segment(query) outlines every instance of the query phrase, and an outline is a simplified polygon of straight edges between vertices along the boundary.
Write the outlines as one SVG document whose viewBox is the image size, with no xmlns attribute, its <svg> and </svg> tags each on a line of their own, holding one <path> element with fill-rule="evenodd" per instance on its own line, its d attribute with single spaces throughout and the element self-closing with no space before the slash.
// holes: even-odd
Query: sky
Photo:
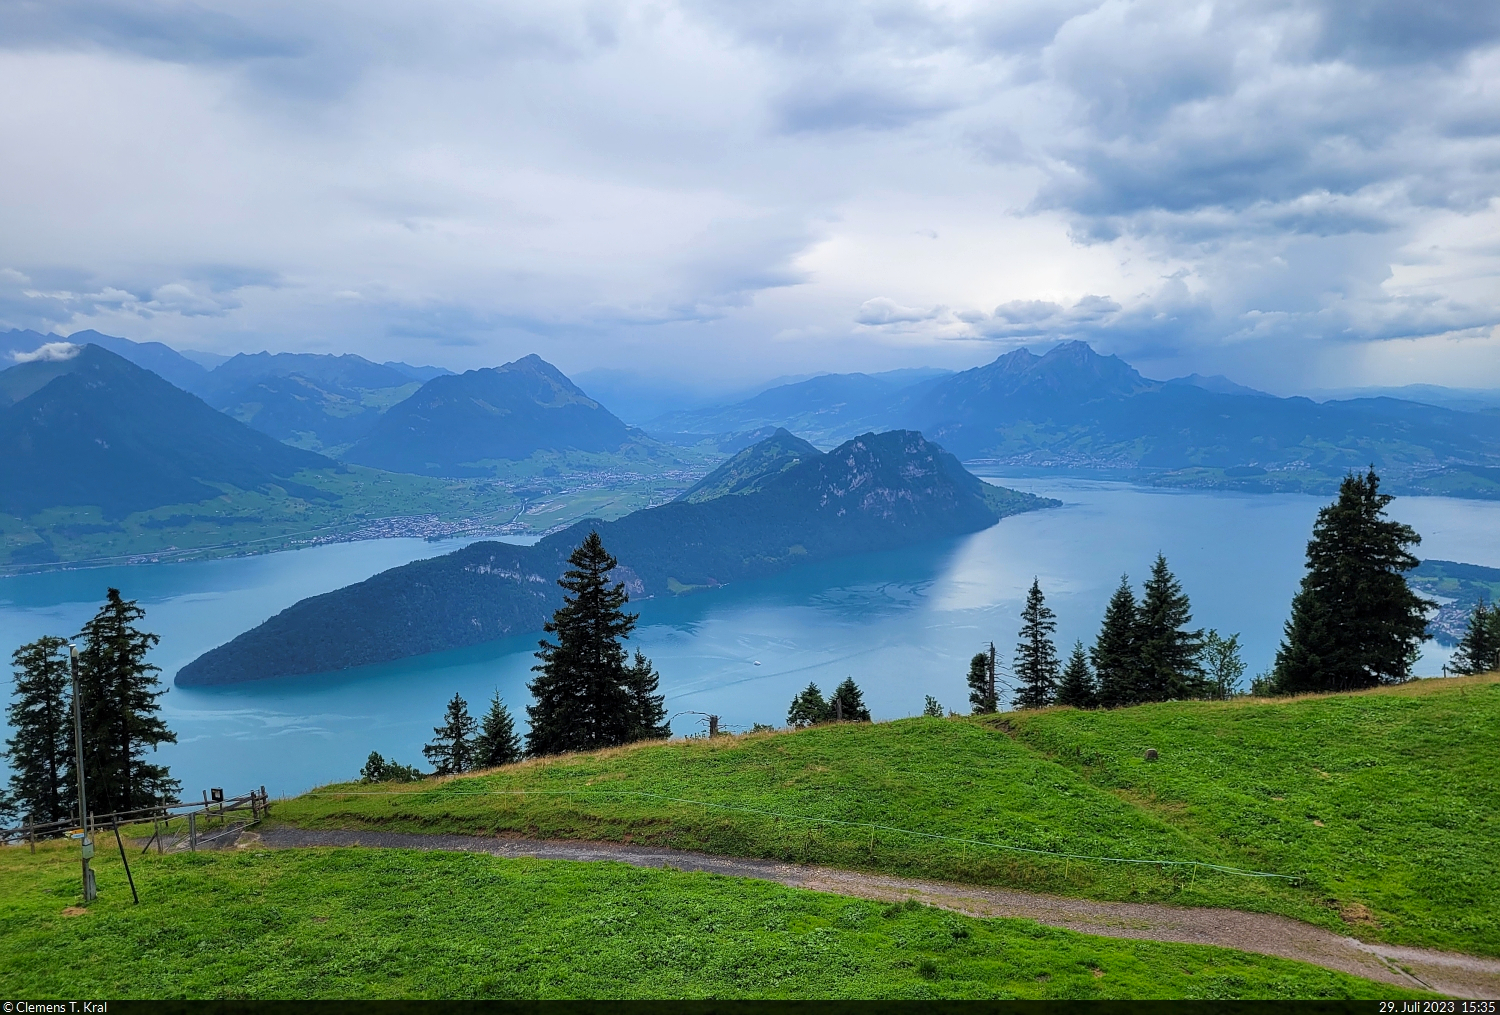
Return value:
<svg viewBox="0 0 1500 1015">
<path fill-rule="evenodd" d="M 703 388 L 733 387 L 774 376 L 915 366 L 972 367 L 1014 348 L 1081 338 L 1157 377 L 1218 372 L 1271 391 L 1416 382 L 1500 388 L 1500 3 L 1433 0 L 1178 2 L 1073 0 L 966 2 L 728 2 L 276 0 L 204 2 L 6 0 L 0 21 L 0 325 L 67 334 L 84 328 L 196 350 L 345 352 L 467 370 L 536 352 L 570 372 L 605 368 Z"/>
</svg>

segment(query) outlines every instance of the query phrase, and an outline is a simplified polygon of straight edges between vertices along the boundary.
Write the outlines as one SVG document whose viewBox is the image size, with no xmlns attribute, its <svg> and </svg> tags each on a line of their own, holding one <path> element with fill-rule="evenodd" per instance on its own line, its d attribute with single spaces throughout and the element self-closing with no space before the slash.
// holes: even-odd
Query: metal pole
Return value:
<svg viewBox="0 0 1500 1015">
<path fill-rule="evenodd" d="M 139 899 L 133 881 L 133 877 L 131 873 L 125 851 L 123 847 L 123 841 L 119 831 L 118 818 L 113 821 L 113 828 L 122 861 L 132 893 L 134 904 L 139 904 Z"/>
<path fill-rule="evenodd" d="M 94 875 L 90 868 L 90 859 L 93 853 L 93 842 L 89 832 L 82 739 L 81 710 L 81 696 L 78 669 L 78 651 L 75 644 L 70 644 L 70 671 L 71 675 L 75 734 L 75 755 L 77 778 L 80 826 L 83 834 L 82 845 L 82 864 L 83 898 L 86 903 L 96 898 Z"/>
</svg>

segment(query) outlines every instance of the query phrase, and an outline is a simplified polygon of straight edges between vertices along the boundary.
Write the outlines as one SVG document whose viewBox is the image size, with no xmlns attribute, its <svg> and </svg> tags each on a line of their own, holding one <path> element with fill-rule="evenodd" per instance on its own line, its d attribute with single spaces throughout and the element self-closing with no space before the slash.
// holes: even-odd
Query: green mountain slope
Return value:
<svg viewBox="0 0 1500 1015">
<path fill-rule="evenodd" d="M 0 412 L 0 511 L 23 517 L 52 507 L 97 506 L 106 520 L 162 505 L 206 500 L 220 495 L 219 483 L 245 490 L 264 490 L 272 484 L 316 496 L 292 478 L 302 471 L 335 467 L 329 459 L 284 445 L 237 422 L 153 374 L 95 345 L 86 345 L 68 361 L 23 363 L 1 374 L 0 389 L 14 400 Z"/>
<path fill-rule="evenodd" d="M 774 574 L 800 564 L 979 531 L 1006 515 L 1051 506 L 1057 502 L 988 486 L 964 470 L 955 458 L 914 432 L 895 431 L 853 440 L 825 455 L 814 453 L 788 469 L 778 451 L 792 442 L 776 435 L 765 453 L 748 458 L 760 462 L 766 479 L 753 492 L 692 502 L 680 501 L 633 513 L 615 521 L 584 521 L 527 547 L 485 542 L 379 574 L 361 583 L 301 602 L 185 666 L 177 675 L 179 685 L 215 684 L 335 670 L 473 644 L 541 628 L 562 600 L 556 582 L 571 550 L 594 528 L 621 563 L 616 575 L 633 597 L 671 594 Z M 736 475 L 737 484 L 755 486 L 761 477 L 747 471 Z"/>
</svg>

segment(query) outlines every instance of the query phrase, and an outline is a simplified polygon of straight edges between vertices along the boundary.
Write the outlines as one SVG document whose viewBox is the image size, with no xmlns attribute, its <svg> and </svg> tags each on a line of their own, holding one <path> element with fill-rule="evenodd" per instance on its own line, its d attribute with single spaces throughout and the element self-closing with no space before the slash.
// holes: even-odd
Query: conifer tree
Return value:
<svg viewBox="0 0 1500 1015">
<path fill-rule="evenodd" d="M 969 700 L 973 714 L 988 714 L 997 712 L 999 708 L 997 680 L 997 658 L 995 649 L 992 642 L 988 653 L 978 653 L 971 660 L 967 681 L 970 691 Z"/>
<path fill-rule="evenodd" d="M 1099 704 L 1107 708 L 1133 704 L 1139 701 L 1137 684 L 1139 667 L 1137 603 L 1127 575 L 1122 575 L 1121 582 L 1107 605 L 1100 633 L 1091 651 L 1091 655 L 1096 677 Z"/>
<path fill-rule="evenodd" d="M 526 752 L 533 755 L 589 750 L 627 743 L 636 721 L 627 675 L 626 651 L 621 643 L 632 633 L 638 616 L 623 611 L 628 599 L 622 584 L 609 582 L 608 576 L 618 563 L 606 550 L 597 532 L 592 532 L 569 557 L 571 567 L 558 582 L 566 591 L 564 602 L 544 629 L 557 637 L 556 643 L 542 638 L 536 654 L 541 663 L 532 669 L 539 675 L 528 685 L 536 703 L 527 709 L 530 722 Z"/>
<path fill-rule="evenodd" d="M 423 747 L 423 754 L 433 764 L 437 775 L 460 774 L 473 768 L 475 759 L 475 736 L 479 725 L 468 713 L 466 701 L 456 692 L 446 707 L 443 725 L 434 728 L 435 739 Z"/>
<path fill-rule="evenodd" d="M 862 693 L 851 677 L 847 677 L 834 689 L 825 706 L 829 718 L 841 717 L 843 721 L 853 721 L 868 722 L 872 721 L 870 713 L 863 700 Z"/>
<path fill-rule="evenodd" d="M 1489 608 L 1482 597 L 1472 612 L 1464 635 L 1460 640 L 1451 662 L 1454 672 L 1465 674 L 1486 673 L 1500 668 L 1500 639 L 1495 638 L 1500 626 L 1496 622 L 1496 616 L 1500 614 L 1500 608 Z"/>
<path fill-rule="evenodd" d="M 1056 704 L 1082 709 L 1089 709 L 1097 707 L 1097 691 L 1093 675 L 1090 669 L 1083 643 L 1078 640 L 1063 670 L 1056 697 Z"/>
<path fill-rule="evenodd" d="M 479 732 L 473 742 L 473 764 L 475 768 L 490 768 L 508 764 L 520 760 L 522 753 L 520 740 L 515 732 L 512 717 L 496 690 L 489 709 L 481 721 Z"/>
<path fill-rule="evenodd" d="M 72 724 L 69 661 L 65 639 L 46 635 L 15 650 L 13 657 L 15 683 L 12 701 L 7 709 L 7 718 L 15 734 L 6 740 L 7 749 L 1 753 L 11 767 L 9 809 L 37 824 L 66 818 L 76 810 L 76 796 L 72 781 L 73 731 Z"/>
<path fill-rule="evenodd" d="M 1199 660 L 1202 650 L 1202 631 L 1185 629 L 1191 618 L 1190 602 L 1168 566 L 1165 557 L 1159 553 L 1153 565 L 1137 610 L 1138 668 L 1136 701 L 1160 701 L 1203 697 L 1209 692 Z"/>
<path fill-rule="evenodd" d="M 828 706 L 820 690 L 815 683 L 810 682 L 808 686 L 795 697 L 790 706 L 787 719 L 788 725 L 798 729 L 827 721 L 829 713 Z"/>
<path fill-rule="evenodd" d="M 88 806 L 93 813 L 108 813 L 175 801 L 180 788 L 165 766 L 146 763 L 146 749 L 165 743 L 176 743 L 176 737 L 159 716 L 159 698 L 167 692 L 160 688 L 159 668 L 145 661 L 147 653 L 160 641 L 157 635 L 141 631 L 136 625 L 146 614 L 134 601 L 124 601 L 118 589 L 109 588 L 105 603 L 79 634 L 79 688 Z"/>
<path fill-rule="evenodd" d="M 1020 685 L 1015 696 L 1015 707 L 1024 709 L 1039 708 L 1051 704 L 1056 694 L 1059 666 L 1055 646 L 1051 637 L 1056 628 L 1055 615 L 1046 605 L 1038 580 L 1034 578 L 1022 615 L 1023 622 L 1015 655 L 1014 674 Z"/>
<path fill-rule="evenodd" d="M 1233 696 L 1246 668 L 1239 654 L 1239 633 L 1224 638 L 1215 630 L 1210 630 L 1203 642 L 1203 654 L 1204 668 L 1209 690 L 1209 696 L 1216 700 L 1227 700 Z"/>
<path fill-rule="evenodd" d="M 626 671 L 626 685 L 629 692 L 631 707 L 631 728 L 627 738 L 631 741 L 650 739 L 664 739 L 670 737 L 670 726 L 667 722 L 664 695 L 658 693 L 659 675 L 654 669 L 649 659 L 637 648 L 632 664 Z"/>
<path fill-rule="evenodd" d="M 945 713 L 942 705 L 932 695 L 924 695 L 925 699 L 922 714 L 925 717 L 943 717 Z"/>
<path fill-rule="evenodd" d="M 1426 612 L 1433 604 L 1417 595 L 1404 580 L 1404 573 L 1420 563 L 1408 548 L 1420 544 L 1420 536 L 1409 526 L 1385 518 L 1385 508 L 1394 497 L 1379 492 L 1379 479 L 1372 467 L 1364 477 L 1349 474 L 1343 481 L 1336 502 L 1320 510 L 1307 549 L 1307 571 L 1294 598 L 1274 667 L 1273 690 L 1280 694 L 1352 690 L 1408 680 L 1426 629 Z"/>
</svg>

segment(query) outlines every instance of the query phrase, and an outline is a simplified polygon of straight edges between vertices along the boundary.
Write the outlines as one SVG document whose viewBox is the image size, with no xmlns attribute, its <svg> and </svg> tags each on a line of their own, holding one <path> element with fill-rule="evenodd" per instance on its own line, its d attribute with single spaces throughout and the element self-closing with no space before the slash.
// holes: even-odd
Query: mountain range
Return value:
<svg viewBox="0 0 1500 1015">
<path fill-rule="evenodd" d="M 610 521 L 586 520 L 529 546 L 480 541 L 456 552 L 385 571 L 361 583 L 302 601 L 185 666 L 175 678 L 184 687 L 332 671 L 463 646 L 539 630 L 561 601 L 556 580 L 567 566 L 567 555 L 593 529 L 620 563 L 614 574 L 633 598 L 675 594 L 771 575 L 801 564 L 978 531 L 1011 514 L 1053 506 L 1058 502 L 985 484 L 965 470 L 958 460 L 916 432 L 902 431 L 862 435 L 825 454 L 783 431 L 731 458 L 680 500 Z"/>
<path fill-rule="evenodd" d="M 82 505 L 98 506 L 105 521 L 162 505 L 202 501 L 223 496 L 225 485 L 243 490 L 263 488 L 273 483 L 312 496 L 324 496 L 292 480 L 302 471 L 336 468 L 330 459 L 281 443 L 213 410 L 200 399 L 99 346 L 90 344 L 0 371 L 0 512 L 25 517 L 52 508 Z"/>
<path fill-rule="evenodd" d="M 1083 342 L 1068 342 L 1039 355 L 1025 349 L 1014 350 L 981 367 L 888 390 L 861 374 L 829 375 L 767 391 L 736 405 L 658 417 L 647 429 L 679 443 L 739 425 L 783 425 L 824 446 L 865 428 L 901 427 L 920 430 L 963 459 L 1016 467 L 1114 473 L 1161 484 L 1328 493 L 1347 470 L 1373 464 L 1396 492 L 1500 498 L 1500 414 L 1467 412 L 1402 399 L 1368 398 L 1320 403 L 1307 398 L 1279 398 L 1218 377 L 1191 376 L 1164 382 L 1147 379 L 1117 356 L 1102 356 Z"/>
</svg>

